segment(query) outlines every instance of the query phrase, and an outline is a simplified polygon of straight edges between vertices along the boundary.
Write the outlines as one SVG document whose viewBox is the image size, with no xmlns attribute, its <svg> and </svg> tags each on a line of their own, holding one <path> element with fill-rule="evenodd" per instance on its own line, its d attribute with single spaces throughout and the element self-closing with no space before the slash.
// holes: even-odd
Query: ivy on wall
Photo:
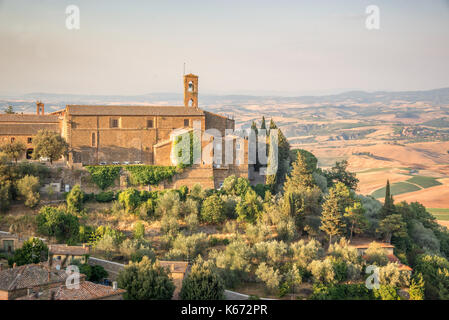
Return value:
<svg viewBox="0 0 449 320">
<path fill-rule="evenodd" d="M 179 172 L 179 168 L 175 166 L 164 166 L 142 165 L 135 165 L 131 166 L 127 166 L 123 167 L 131 174 L 131 183 L 135 185 L 158 185 L 161 181 L 166 180 L 170 180 L 175 174 Z"/>
<path fill-rule="evenodd" d="M 109 166 L 86 166 L 86 168 L 90 174 L 92 180 L 97 186 L 103 190 L 113 185 L 115 181 L 119 176 L 122 166 L 115 166 L 111 165 Z"/>
</svg>

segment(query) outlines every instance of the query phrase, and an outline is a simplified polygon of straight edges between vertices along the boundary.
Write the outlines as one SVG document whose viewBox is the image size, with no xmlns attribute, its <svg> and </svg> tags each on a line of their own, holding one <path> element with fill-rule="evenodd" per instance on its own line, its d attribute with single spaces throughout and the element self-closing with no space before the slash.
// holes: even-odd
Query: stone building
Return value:
<svg viewBox="0 0 449 320">
<path fill-rule="evenodd" d="M 174 141 L 178 134 L 192 131 L 201 132 L 203 149 L 209 150 L 206 146 L 213 144 L 214 149 L 201 154 L 201 159 L 188 170 L 202 169 L 215 187 L 227 176 L 233 174 L 239 176 L 248 177 L 247 140 L 226 134 L 226 130 L 235 130 L 235 121 L 227 117 L 202 110 L 198 106 L 198 76 L 188 73 L 184 78 L 184 106 L 126 106 L 104 105 L 68 105 L 63 109 L 45 116 L 43 103 L 37 102 L 36 114 L 26 114 L 0 115 L 0 137 L 4 142 L 20 140 L 27 144 L 27 151 L 25 156 L 29 159 L 33 149 L 33 138 L 39 129 L 52 130 L 61 134 L 69 145 L 69 153 L 66 160 L 69 167 L 80 167 L 86 165 L 119 164 L 173 165 L 172 153 Z M 225 135 L 233 139 L 226 145 Z M 232 161 L 224 161 L 229 158 L 229 153 L 232 153 Z M 218 160 L 211 164 L 210 158 Z M 239 153 L 244 157 L 238 158 Z"/>
</svg>

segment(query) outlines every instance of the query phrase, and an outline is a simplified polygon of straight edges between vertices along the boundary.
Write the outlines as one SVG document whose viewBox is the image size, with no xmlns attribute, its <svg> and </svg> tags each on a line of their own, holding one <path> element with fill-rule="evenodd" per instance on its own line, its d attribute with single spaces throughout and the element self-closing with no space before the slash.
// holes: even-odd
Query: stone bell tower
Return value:
<svg viewBox="0 0 449 320">
<path fill-rule="evenodd" d="M 40 102 L 42 101 L 37 101 L 36 104 L 36 114 L 39 115 L 44 115 L 44 103 Z"/>
<path fill-rule="evenodd" d="M 184 75 L 184 103 L 185 107 L 191 107 L 198 108 L 198 76 L 193 74 L 186 74 L 188 75 Z"/>
</svg>

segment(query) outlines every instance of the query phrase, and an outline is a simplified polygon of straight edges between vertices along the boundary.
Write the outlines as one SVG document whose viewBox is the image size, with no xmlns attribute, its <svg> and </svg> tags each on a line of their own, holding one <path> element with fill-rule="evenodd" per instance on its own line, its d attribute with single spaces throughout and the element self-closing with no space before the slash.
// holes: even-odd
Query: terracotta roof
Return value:
<svg viewBox="0 0 449 320">
<path fill-rule="evenodd" d="M 406 265 L 401 263 L 399 259 L 394 254 L 390 254 L 387 256 L 389 261 L 394 263 L 398 263 L 399 267 L 399 270 L 412 271 L 414 270 L 410 267 Z"/>
<path fill-rule="evenodd" d="M 174 116 L 199 116 L 204 115 L 203 110 L 191 107 L 175 106 L 136 106 L 94 105 L 67 105 L 67 113 L 71 115 L 99 115 L 134 116 L 138 115 L 145 116 L 159 115 Z"/>
<path fill-rule="evenodd" d="M 113 289 L 113 287 L 97 284 L 87 281 L 81 281 L 79 284 L 79 289 L 70 289 L 65 286 L 61 286 L 56 288 L 49 289 L 42 292 L 29 295 L 22 297 L 16 300 L 50 300 L 52 292 L 54 292 L 54 300 L 95 300 L 114 296 L 118 295 L 122 295 L 126 291 L 122 289 Z"/>
<path fill-rule="evenodd" d="M 21 123 L 19 124 L 1 124 L 0 129 L 0 134 L 5 135 L 35 135 L 40 130 L 44 129 L 52 131 L 59 132 L 59 128 L 58 124 L 42 123 Z"/>
<path fill-rule="evenodd" d="M 30 265 L 25 265 L 7 269 L 0 272 L 0 290 L 9 291 L 28 288 L 44 285 L 50 283 L 54 283 L 65 282 L 67 275 L 64 270 L 57 271 L 59 270 L 52 269 L 50 273 L 50 282 L 48 279 L 48 269 L 42 264 L 28 264 Z"/>
<path fill-rule="evenodd" d="M 84 247 L 80 246 L 57 245 L 50 245 L 49 248 L 49 253 L 56 255 L 60 254 L 61 255 L 72 255 L 81 256 L 89 253 L 90 250 L 88 246 Z"/>
<path fill-rule="evenodd" d="M 27 114 L 0 114 L 0 122 L 23 122 L 28 123 L 32 122 L 43 123 L 59 123 L 58 116 L 52 115 L 47 115 Z"/>
<path fill-rule="evenodd" d="M 160 266 L 165 267 L 169 269 L 171 273 L 185 273 L 187 270 L 188 266 L 188 262 L 180 261 L 159 261 L 160 265 Z"/>
</svg>

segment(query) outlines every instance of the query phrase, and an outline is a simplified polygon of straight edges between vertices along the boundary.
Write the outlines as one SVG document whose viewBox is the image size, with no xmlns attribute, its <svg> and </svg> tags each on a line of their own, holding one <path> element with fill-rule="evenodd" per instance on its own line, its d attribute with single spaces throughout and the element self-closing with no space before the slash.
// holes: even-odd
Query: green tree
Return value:
<svg viewBox="0 0 449 320">
<path fill-rule="evenodd" d="M 67 195 L 66 200 L 67 206 L 67 210 L 72 213 L 78 213 L 82 211 L 83 207 L 83 202 L 84 194 L 79 185 L 75 185 L 72 189 Z"/>
<path fill-rule="evenodd" d="M 120 193 L 118 196 L 118 200 L 119 202 L 123 207 L 127 213 L 133 213 L 135 209 L 139 206 L 140 202 L 140 197 L 139 193 L 136 189 L 130 188 L 128 188 Z"/>
<path fill-rule="evenodd" d="M 39 189 L 40 184 L 39 183 L 39 178 L 34 176 L 27 175 L 17 181 L 17 190 L 19 194 L 25 201 L 25 206 L 32 208 L 36 206 L 39 202 L 40 198 Z"/>
<path fill-rule="evenodd" d="M 399 214 L 392 214 L 380 221 L 379 226 L 377 231 L 385 236 L 385 240 L 387 240 L 390 244 L 392 236 L 400 238 L 407 236 L 407 228 L 406 224 L 403 220 L 402 216 Z"/>
<path fill-rule="evenodd" d="M 56 237 L 59 241 L 72 239 L 73 240 L 79 238 L 79 223 L 78 218 L 74 215 L 70 213 L 65 212 L 63 208 L 58 208 L 45 206 L 40 209 L 39 213 L 36 218 L 37 224 L 37 228 L 39 233 L 47 236 L 52 236 Z"/>
<path fill-rule="evenodd" d="M 423 277 L 421 273 L 416 273 L 413 277 L 411 281 L 411 286 L 410 284 L 409 292 L 410 300 L 424 300 L 425 296 L 424 294 L 425 284 Z"/>
<path fill-rule="evenodd" d="M 153 263 L 148 257 L 144 256 L 140 262 L 132 262 L 121 271 L 118 276 L 118 286 L 126 290 L 124 297 L 127 300 L 168 300 L 172 298 L 175 288 L 174 284 L 170 277 L 168 270 L 160 266 L 158 262 Z"/>
<path fill-rule="evenodd" d="M 329 187 L 338 182 L 342 183 L 347 187 L 352 190 L 356 190 L 359 181 L 356 177 L 355 173 L 350 172 L 347 170 L 348 164 L 347 159 L 340 162 L 337 161 L 333 167 L 329 170 L 324 172 L 328 179 Z"/>
<path fill-rule="evenodd" d="M 325 201 L 322 206 L 322 210 L 321 223 L 320 230 L 324 231 L 329 237 L 329 243 L 332 244 L 332 236 L 341 235 L 346 227 L 343 217 L 345 208 L 345 204 L 348 199 L 345 193 L 340 191 L 340 187 L 338 184 L 330 189 Z"/>
<path fill-rule="evenodd" d="M 238 220 L 241 221 L 255 222 L 260 216 L 262 212 L 262 204 L 255 191 L 250 188 L 246 193 L 242 201 L 237 204 L 236 208 L 236 212 L 238 216 Z"/>
<path fill-rule="evenodd" d="M 21 248 L 17 249 L 14 253 L 13 260 L 17 265 L 33 264 L 45 261 L 48 259 L 48 248 L 43 241 L 38 238 L 33 237 L 24 242 Z"/>
<path fill-rule="evenodd" d="M 68 145 L 66 141 L 56 132 L 51 131 L 44 129 L 43 130 L 39 130 L 33 140 L 34 147 L 33 157 L 37 158 L 40 157 L 46 157 L 50 159 L 50 163 L 52 164 L 54 160 L 58 160 L 60 158 L 68 152 Z"/>
<path fill-rule="evenodd" d="M 346 207 L 344 215 L 348 221 L 350 226 L 350 241 L 351 241 L 354 233 L 359 234 L 363 233 L 364 231 L 368 229 L 369 224 L 367 219 L 365 216 L 365 211 L 360 201 L 356 201 L 352 207 Z"/>
<path fill-rule="evenodd" d="M 384 203 L 380 212 L 381 219 L 382 218 L 384 218 L 390 215 L 397 213 L 395 208 L 393 196 L 391 195 L 390 186 L 389 180 L 387 180 L 385 198 Z"/>
<path fill-rule="evenodd" d="M 266 184 L 270 186 L 272 191 L 276 191 L 280 189 L 284 183 L 286 175 L 289 169 L 290 161 L 290 145 L 287 139 L 283 133 L 281 129 L 280 130 L 271 118 L 270 125 L 270 130 L 274 129 L 278 129 L 278 158 L 277 169 L 276 173 L 271 175 L 267 175 L 266 180 Z M 273 159 L 273 155 L 270 154 L 271 147 L 268 148 L 269 154 L 269 159 Z M 269 144 L 273 143 L 270 140 Z"/>
<path fill-rule="evenodd" d="M 215 270 L 214 264 L 206 260 L 205 262 L 200 256 L 196 261 L 187 277 L 183 281 L 180 297 L 183 300 L 219 300 L 224 299 L 224 289 L 225 289 L 223 281 Z"/>
<path fill-rule="evenodd" d="M 140 221 L 136 223 L 134 227 L 134 239 L 144 239 L 145 233 L 145 227 L 142 222 L 140 222 Z"/>
<path fill-rule="evenodd" d="M 217 194 L 213 194 L 205 199 L 202 206 L 201 211 L 201 216 L 202 220 L 209 223 L 213 223 L 217 224 L 223 222 L 225 218 L 225 211 L 224 202 Z"/>
<path fill-rule="evenodd" d="M 13 159 L 17 164 L 17 160 L 25 153 L 26 147 L 22 142 L 18 141 L 14 141 L 12 142 L 3 144 L 0 148 L 0 149 L 9 159 Z"/>
</svg>

